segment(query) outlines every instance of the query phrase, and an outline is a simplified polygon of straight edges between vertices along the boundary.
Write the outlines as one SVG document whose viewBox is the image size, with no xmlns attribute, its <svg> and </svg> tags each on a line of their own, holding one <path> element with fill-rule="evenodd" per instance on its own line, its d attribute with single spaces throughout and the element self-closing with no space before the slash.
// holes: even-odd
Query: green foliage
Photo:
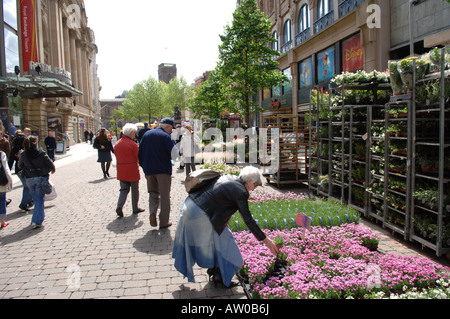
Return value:
<svg viewBox="0 0 450 319">
<path fill-rule="evenodd" d="M 196 115 L 196 117 L 200 117 L 201 115 L 205 115 L 212 119 L 217 119 L 221 118 L 221 113 L 226 110 L 233 112 L 237 112 L 237 109 L 234 109 L 227 96 L 227 90 L 220 78 L 220 74 L 215 70 L 211 72 L 211 73 L 207 81 L 204 82 L 200 87 L 195 90 L 195 95 L 189 102 L 189 107 Z"/>
<path fill-rule="evenodd" d="M 219 55 L 218 70 L 224 85 L 228 88 L 228 98 L 235 103 L 240 105 L 248 123 L 249 114 L 257 111 L 257 105 L 253 101 L 253 97 L 258 90 L 278 85 L 289 79 L 278 69 L 278 62 L 273 58 L 279 56 L 279 52 L 271 49 L 270 44 L 275 41 L 271 34 L 271 23 L 258 8 L 255 0 L 242 0 L 233 15 L 234 18 L 231 26 L 225 26 L 225 34 L 220 36 L 222 43 L 219 47 Z"/>
<path fill-rule="evenodd" d="M 164 82 L 158 81 L 151 76 L 148 79 L 135 84 L 133 88 L 127 92 L 126 98 L 121 109 L 123 115 L 123 119 L 130 120 L 135 120 L 152 122 L 154 118 L 158 118 L 162 116 L 171 116 L 174 112 L 174 106 L 177 105 L 182 109 L 186 108 L 188 99 L 192 91 L 183 77 L 173 79 L 167 84 Z"/>
</svg>

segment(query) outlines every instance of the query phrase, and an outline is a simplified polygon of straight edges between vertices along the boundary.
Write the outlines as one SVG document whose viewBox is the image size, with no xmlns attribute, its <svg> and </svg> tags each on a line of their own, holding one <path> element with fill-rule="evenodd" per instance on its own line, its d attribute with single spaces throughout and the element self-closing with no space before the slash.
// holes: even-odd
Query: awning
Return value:
<svg viewBox="0 0 450 319">
<path fill-rule="evenodd" d="M 80 96 L 84 94 L 72 86 L 57 79 L 53 78 L 37 76 L 16 77 L 16 76 L 5 77 L 0 77 L 0 92 L 6 92 L 6 94 L 18 95 L 23 98 L 51 98 Z"/>
</svg>

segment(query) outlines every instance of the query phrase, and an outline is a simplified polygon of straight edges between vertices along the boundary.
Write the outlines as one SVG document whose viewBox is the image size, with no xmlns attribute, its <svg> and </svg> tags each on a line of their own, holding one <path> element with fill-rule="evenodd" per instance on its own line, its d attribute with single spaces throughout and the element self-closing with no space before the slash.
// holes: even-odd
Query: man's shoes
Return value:
<svg viewBox="0 0 450 319">
<path fill-rule="evenodd" d="M 169 227 L 173 225 L 172 224 L 170 221 L 168 224 L 164 226 L 160 226 L 159 230 L 160 229 L 164 229 Z"/>
<path fill-rule="evenodd" d="M 24 211 L 26 212 L 31 210 L 27 207 L 22 205 L 19 205 L 19 208 Z"/>
<path fill-rule="evenodd" d="M 153 227 L 157 227 L 157 224 L 156 215 L 152 215 L 151 213 L 150 218 L 150 225 Z"/>
<path fill-rule="evenodd" d="M 133 214 L 138 214 L 145 211 L 145 209 L 140 208 L 139 207 L 137 211 L 133 211 Z"/>
<path fill-rule="evenodd" d="M 123 218 L 124 215 L 123 214 L 122 208 L 117 208 L 116 210 L 116 214 L 117 214 L 119 218 Z"/>
</svg>

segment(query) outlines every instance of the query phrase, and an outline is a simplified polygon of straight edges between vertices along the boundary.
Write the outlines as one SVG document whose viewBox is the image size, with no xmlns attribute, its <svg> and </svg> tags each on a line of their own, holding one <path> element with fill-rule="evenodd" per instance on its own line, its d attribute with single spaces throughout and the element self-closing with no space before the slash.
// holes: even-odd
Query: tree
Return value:
<svg viewBox="0 0 450 319">
<path fill-rule="evenodd" d="M 221 79 L 229 89 L 228 94 L 230 100 L 234 101 L 240 105 L 245 116 L 246 122 L 249 125 L 249 114 L 258 111 L 256 103 L 254 103 L 252 97 L 261 89 L 278 85 L 289 79 L 278 69 L 278 62 L 273 58 L 280 55 L 279 52 L 271 49 L 271 45 L 275 40 L 271 34 L 271 23 L 258 8 L 255 0 L 242 0 L 233 15 L 232 25 L 225 28 L 225 34 L 220 36 L 222 43 L 219 47 L 219 56 L 218 69 L 221 75 Z"/>
<path fill-rule="evenodd" d="M 177 105 L 180 107 L 180 111 L 187 108 L 188 101 L 193 91 L 192 87 L 188 85 L 186 80 L 182 77 L 180 78 L 176 77 L 171 79 L 166 89 L 164 96 L 164 101 L 165 107 L 169 113 L 172 112 L 173 114 L 174 106 Z"/>
<path fill-rule="evenodd" d="M 126 98 L 123 103 L 122 111 L 125 118 L 131 120 L 136 119 L 141 120 L 141 118 L 147 118 L 150 123 L 153 117 L 163 114 L 167 114 L 167 110 L 164 109 L 164 103 L 165 83 L 157 81 L 152 76 L 148 79 L 140 82 L 134 85 L 133 89 L 127 92 Z"/>
<path fill-rule="evenodd" d="M 232 106 L 228 102 L 226 89 L 223 85 L 218 74 L 217 70 L 211 71 L 211 73 L 207 81 L 203 82 L 200 87 L 195 90 L 195 96 L 191 99 L 189 108 L 198 116 L 205 115 L 212 119 L 219 119 L 223 111 L 227 109 L 231 110 Z"/>
</svg>

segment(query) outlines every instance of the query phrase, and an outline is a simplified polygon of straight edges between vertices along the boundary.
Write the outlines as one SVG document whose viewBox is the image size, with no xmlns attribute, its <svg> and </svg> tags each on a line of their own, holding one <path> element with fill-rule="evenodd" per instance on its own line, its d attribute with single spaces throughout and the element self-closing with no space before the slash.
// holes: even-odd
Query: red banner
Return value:
<svg viewBox="0 0 450 319">
<path fill-rule="evenodd" d="M 34 62 L 38 62 L 37 49 L 36 30 L 35 7 L 35 0 L 20 0 L 20 18 L 22 34 L 22 67 L 23 71 L 29 71 L 30 67 L 29 68 L 30 61 Z"/>
<path fill-rule="evenodd" d="M 364 61 L 363 56 L 363 48 L 360 42 L 360 36 L 359 34 L 343 42 L 342 46 L 343 54 L 343 71 L 345 72 L 352 71 L 360 69 L 363 69 L 364 65 L 363 66 Z"/>
</svg>

